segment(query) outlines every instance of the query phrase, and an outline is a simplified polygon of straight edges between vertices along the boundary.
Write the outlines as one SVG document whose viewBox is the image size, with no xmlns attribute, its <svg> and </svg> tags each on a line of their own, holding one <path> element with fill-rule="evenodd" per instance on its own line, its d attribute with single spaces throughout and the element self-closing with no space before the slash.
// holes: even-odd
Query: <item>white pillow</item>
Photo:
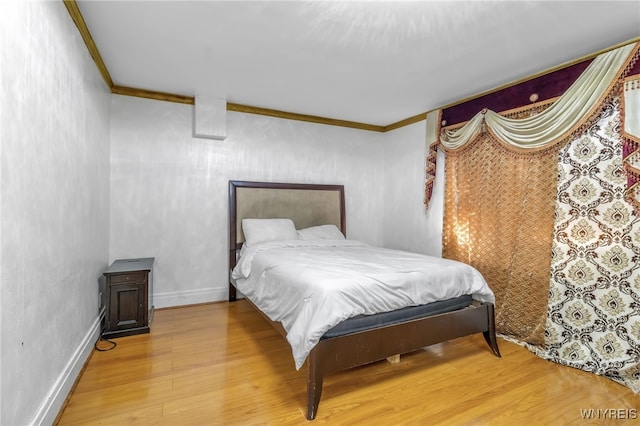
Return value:
<svg viewBox="0 0 640 426">
<path fill-rule="evenodd" d="M 242 219 L 242 227 L 245 237 L 245 244 L 249 246 L 263 242 L 285 240 L 295 240 L 299 239 L 294 223 L 289 219 Z"/>
<path fill-rule="evenodd" d="M 331 239 L 334 240 L 344 240 L 345 238 L 344 234 L 333 224 L 329 224 L 327 225 L 323 225 L 310 227 L 298 230 L 299 239 L 304 240 Z"/>
</svg>

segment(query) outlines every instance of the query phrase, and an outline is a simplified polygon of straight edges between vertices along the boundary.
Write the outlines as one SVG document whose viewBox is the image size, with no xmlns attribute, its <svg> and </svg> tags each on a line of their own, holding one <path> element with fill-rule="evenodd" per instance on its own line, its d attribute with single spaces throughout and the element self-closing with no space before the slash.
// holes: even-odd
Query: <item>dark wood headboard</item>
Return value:
<svg viewBox="0 0 640 426">
<path fill-rule="evenodd" d="M 344 185 L 307 184 L 239 181 L 229 181 L 229 256 L 230 271 L 235 267 L 238 253 L 244 241 L 241 223 L 243 218 L 256 218 L 260 219 L 275 218 L 290 218 L 298 229 L 317 225 L 334 224 L 346 235 L 346 229 Z M 236 289 L 230 281 L 229 286 L 229 301 L 236 300 Z"/>
</svg>

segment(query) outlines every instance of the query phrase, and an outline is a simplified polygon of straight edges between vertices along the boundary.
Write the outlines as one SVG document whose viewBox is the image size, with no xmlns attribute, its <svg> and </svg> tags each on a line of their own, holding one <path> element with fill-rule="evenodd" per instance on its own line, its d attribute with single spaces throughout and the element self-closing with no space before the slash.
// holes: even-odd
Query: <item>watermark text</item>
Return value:
<svg viewBox="0 0 640 426">
<path fill-rule="evenodd" d="M 588 409 L 580 409 L 580 415 L 583 420 L 596 420 L 617 419 L 621 420 L 638 419 L 638 410 L 633 408 L 603 408 L 605 409 L 597 408 L 590 408 Z"/>
</svg>

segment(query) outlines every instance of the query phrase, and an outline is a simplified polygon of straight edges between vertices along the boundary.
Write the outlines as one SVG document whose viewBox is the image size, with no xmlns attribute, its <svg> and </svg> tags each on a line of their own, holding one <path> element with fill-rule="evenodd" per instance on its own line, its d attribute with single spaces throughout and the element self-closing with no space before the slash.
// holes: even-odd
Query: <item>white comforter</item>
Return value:
<svg viewBox="0 0 640 426">
<path fill-rule="evenodd" d="M 286 331 L 297 370 L 301 367 L 309 353 L 325 332 L 345 319 L 362 314 L 373 314 L 470 294 L 478 301 L 494 302 L 494 295 L 479 272 L 470 266 L 459 262 L 407 252 L 376 247 L 352 240 L 292 240 L 262 243 L 243 248 L 239 261 L 231 274 L 237 288 L 270 318 L 281 323 Z"/>
</svg>

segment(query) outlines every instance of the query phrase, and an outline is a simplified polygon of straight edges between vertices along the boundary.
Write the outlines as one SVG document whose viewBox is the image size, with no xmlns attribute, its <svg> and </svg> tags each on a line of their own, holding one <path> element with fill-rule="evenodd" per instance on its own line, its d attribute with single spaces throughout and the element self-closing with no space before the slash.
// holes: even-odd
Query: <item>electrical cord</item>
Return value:
<svg viewBox="0 0 640 426">
<path fill-rule="evenodd" d="M 107 339 L 104 338 L 104 317 L 101 317 L 100 332 L 99 339 L 95 342 L 94 347 L 96 351 L 99 351 L 104 352 L 109 351 L 113 349 L 117 346 L 117 343 L 111 340 Z M 106 342 L 110 344 L 110 346 L 106 348 L 101 348 L 97 345 L 101 342 Z"/>
<path fill-rule="evenodd" d="M 105 351 L 109 351 L 113 349 L 117 346 L 117 343 L 111 340 L 103 338 L 102 333 L 99 338 L 95 343 L 94 346 L 95 350 L 104 352 Z M 106 348 L 102 348 L 98 347 L 99 342 L 107 342 L 112 346 L 110 346 Z"/>
</svg>

